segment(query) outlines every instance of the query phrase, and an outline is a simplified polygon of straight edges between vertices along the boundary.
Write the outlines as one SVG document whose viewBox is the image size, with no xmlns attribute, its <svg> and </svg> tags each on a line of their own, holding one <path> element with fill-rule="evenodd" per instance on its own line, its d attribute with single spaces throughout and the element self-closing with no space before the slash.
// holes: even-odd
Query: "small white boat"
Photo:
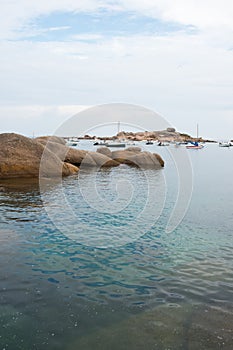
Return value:
<svg viewBox="0 0 233 350">
<path fill-rule="evenodd" d="M 229 142 L 219 142 L 219 147 L 230 147 L 231 145 L 231 143 Z"/>
<path fill-rule="evenodd" d="M 104 146 L 109 147 L 120 147 L 118 148 L 123 147 L 121 148 L 125 147 L 126 147 L 126 143 L 125 142 L 117 141 L 113 141 L 109 142 L 105 142 L 104 145 Z"/>
<path fill-rule="evenodd" d="M 169 146 L 170 144 L 165 142 L 161 142 L 161 141 L 156 145 L 159 146 Z"/>
<path fill-rule="evenodd" d="M 128 145 L 126 146 L 134 146 L 135 144 L 135 142 L 130 140 L 131 141 L 127 140 L 126 144 Z"/>
<path fill-rule="evenodd" d="M 78 141 L 70 140 L 69 139 L 66 143 L 67 146 L 70 147 L 76 147 L 78 145 Z"/>
<path fill-rule="evenodd" d="M 93 146 L 104 146 L 107 144 L 105 142 L 99 141 L 95 141 L 93 144 Z"/>
<path fill-rule="evenodd" d="M 76 137 L 68 137 L 70 138 L 66 138 L 66 146 L 70 147 L 74 147 L 78 145 L 79 139 Z"/>
<path fill-rule="evenodd" d="M 196 145 L 198 146 L 193 145 L 189 145 L 185 147 L 188 149 L 200 149 L 204 148 L 204 145 Z"/>
</svg>

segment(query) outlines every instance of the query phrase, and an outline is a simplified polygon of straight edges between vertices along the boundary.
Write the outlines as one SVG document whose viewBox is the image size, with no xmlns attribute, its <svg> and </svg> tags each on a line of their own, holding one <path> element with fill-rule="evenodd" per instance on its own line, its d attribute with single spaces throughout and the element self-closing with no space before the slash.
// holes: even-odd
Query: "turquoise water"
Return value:
<svg viewBox="0 0 233 350">
<path fill-rule="evenodd" d="M 145 149 L 159 152 L 166 161 L 165 169 L 156 171 L 135 169 L 124 167 L 85 173 L 88 181 L 83 181 L 81 190 L 77 176 L 64 179 L 63 190 L 69 202 L 58 202 L 60 187 L 56 182 L 49 184 L 43 198 L 57 213 L 59 224 L 69 228 L 69 234 L 59 231 L 44 207 L 37 181 L 32 180 L 2 181 L 0 185 L 0 197 L 1 201 L 0 216 L 1 225 L 0 230 L 0 349 L 65 349 L 70 350 L 89 349 L 231 349 L 233 342 L 233 264 L 232 260 L 233 242 L 232 236 L 233 220 L 233 187 L 232 183 L 233 165 L 233 148 L 228 149 L 220 148 L 216 145 L 208 145 L 202 150 L 189 150 L 194 176 L 193 194 L 187 213 L 179 226 L 172 233 L 166 233 L 165 228 L 175 203 L 178 186 L 175 166 L 167 149 L 152 145 Z M 93 245 L 93 237 L 98 237 L 104 232 L 114 236 L 120 227 L 130 240 L 124 245 L 113 244 L 104 249 Z M 113 204 L 118 195 L 114 181 L 120 177 L 129 182 L 125 189 L 130 202 L 119 202 L 124 210 L 112 212 Z M 152 180 L 154 197 L 153 211 L 145 211 L 139 221 L 140 232 L 136 232 L 134 224 L 147 202 L 148 178 Z M 89 189 L 92 178 L 101 197 L 109 204 L 110 212 L 96 208 L 97 200 Z M 81 234 L 83 240 L 72 240 L 68 235 Z M 84 191 L 89 191 L 92 204 L 83 198 Z M 83 142 L 79 147 L 91 149 L 91 143 Z M 71 216 L 66 211 L 66 206 L 75 215 Z M 151 212 L 154 216 L 151 221 Z"/>
</svg>

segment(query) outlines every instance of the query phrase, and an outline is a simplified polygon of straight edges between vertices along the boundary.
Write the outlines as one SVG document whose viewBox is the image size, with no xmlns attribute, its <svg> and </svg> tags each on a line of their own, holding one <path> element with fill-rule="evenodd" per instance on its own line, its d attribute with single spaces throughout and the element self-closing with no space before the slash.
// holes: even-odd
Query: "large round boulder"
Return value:
<svg viewBox="0 0 233 350">
<path fill-rule="evenodd" d="M 127 148 L 126 151 L 137 153 L 141 152 L 142 151 L 140 147 L 136 146 L 131 146 Z"/>
<path fill-rule="evenodd" d="M 66 145 L 66 142 L 64 138 L 52 135 L 53 136 L 42 136 L 35 138 L 35 140 L 45 145 L 48 142 L 52 142 L 57 143 L 62 145 Z"/>
<path fill-rule="evenodd" d="M 119 165 L 119 162 L 116 161 L 103 154 L 96 152 L 88 152 L 82 162 L 81 166 L 90 167 L 114 167 Z"/>
<path fill-rule="evenodd" d="M 52 152 L 53 153 L 62 161 L 70 163 L 76 166 L 80 166 L 88 151 L 72 148 L 58 143 L 52 142 L 48 141 L 50 142 L 48 142 L 44 144 L 45 148 Z"/>
<path fill-rule="evenodd" d="M 76 166 L 97 167 L 102 167 L 100 166 L 107 167 L 116 166 L 120 164 L 113 160 L 109 157 L 103 154 L 98 152 L 94 152 L 83 150 L 71 148 L 63 145 L 52 142 L 48 142 L 45 147 L 47 149 L 52 152 L 61 160 L 72 164 Z"/>
<path fill-rule="evenodd" d="M 96 152 L 103 154 L 106 156 L 110 157 L 111 159 L 112 154 L 111 150 L 107 147 L 105 146 L 103 147 L 99 147 Z"/>
<path fill-rule="evenodd" d="M 141 167 L 144 168 L 148 167 L 158 169 L 164 167 L 164 162 L 162 158 L 157 154 L 155 154 L 148 152 L 133 152 L 126 149 L 127 150 L 116 151 L 112 152 L 112 159 L 122 164 L 127 164 L 133 166 Z"/>
<path fill-rule="evenodd" d="M 0 178 L 30 177 L 38 177 L 39 175 L 47 177 L 67 176 L 78 172 L 78 168 L 64 163 L 53 153 L 48 148 L 45 152 L 44 146 L 34 140 L 24 136 L 12 133 L 7 133 L 3 134 L 0 134 Z M 44 161 L 41 163 L 41 158 Z"/>
</svg>

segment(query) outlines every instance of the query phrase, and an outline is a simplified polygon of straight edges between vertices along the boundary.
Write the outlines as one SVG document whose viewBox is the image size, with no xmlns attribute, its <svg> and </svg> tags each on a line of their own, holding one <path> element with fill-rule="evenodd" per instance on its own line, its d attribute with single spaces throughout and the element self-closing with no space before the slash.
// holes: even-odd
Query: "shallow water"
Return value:
<svg viewBox="0 0 233 350">
<path fill-rule="evenodd" d="M 0 232 L 0 349 L 85 349 L 231 349 L 233 341 L 233 276 L 232 267 L 233 187 L 232 183 L 233 163 L 233 148 L 228 149 L 220 148 L 216 145 L 208 145 L 202 150 L 189 150 L 194 176 L 194 184 L 191 202 L 186 215 L 179 226 L 172 233 L 166 233 L 165 228 L 175 203 L 178 187 L 175 166 L 167 149 L 152 145 L 145 149 L 159 152 L 166 161 L 165 169 L 156 171 L 132 169 L 125 166 L 108 170 L 90 171 L 85 173 L 82 181 L 76 176 L 64 179 L 62 186 L 62 198 L 60 183 L 48 182 L 41 198 L 38 182 L 34 180 L 1 181 L 0 186 L 1 207 L 0 212 L 1 227 Z M 148 185 L 153 195 L 152 205 L 148 206 Z M 84 142 L 78 147 L 91 148 L 93 144 Z M 96 187 L 89 190 L 93 181 Z M 124 183 L 116 185 L 120 178 Z"/>
</svg>

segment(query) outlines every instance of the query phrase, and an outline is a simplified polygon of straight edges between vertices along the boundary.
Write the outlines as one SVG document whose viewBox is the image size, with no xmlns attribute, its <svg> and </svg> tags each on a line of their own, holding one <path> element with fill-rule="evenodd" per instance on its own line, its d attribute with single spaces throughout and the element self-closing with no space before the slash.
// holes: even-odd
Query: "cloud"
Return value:
<svg viewBox="0 0 233 350">
<path fill-rule="evenodd" d="M 171 21 L 187 25 L 192 25 L 202 30 L 213 30 L 216 28 L 232 31 L 233 4 L 231 0 L 207 0 L 203 1 L 199 0 L 169 0 L 119 0 L 114 2 L 110 1 L 90 0 L 83 0 L 78 2 L 73 0 L 56 0 L 46 1 L 48 0 L 35 1 L 21 0 L 20 2 L 16 0 L 5 2 L 1 2 L 1 32 L 4 37 L 15 35 L 18 29 L 22 29 L 23 26 L 29 23 L 34 18 L 48 15 L 54 12 L 93 13 L 102 11 L 109 12 L 115 12 L 124 13 L 124 11 L 130 11 L 134 14 L 143 14 L 149 17 L 159 18 L 165 21 Z"/>
<path fill-rule="evenodd" d="M 222 26 L 232 28 L 233 4 L 231 0 L 224 0 L 220 1 L 216 0 L 176 0 L 177 1 L 169 0 L 146 0 L 142 1 L 138 0 L 124 0 L 120 2 L 123 9 L 132 10 L 152 16 L 161 18 L 165 20 L 178 22 L 183 24 L 190 25 L 190 24 L 202 29 L 212 27 L 217 27 Z"/>
<path fill-rule="evenodd" d="M 0 91 L 0 114 L 2 131 L 10 130 L 11 126 L 5 116 L 16 115 L 11 128 L 22 130 L 22 124 L 28 130 L 33 128 L 33 120 L 35 126 L 49 132 L 54 124 L 62 120 L 60 106 L 88 105 L 112 102 L 122 102 L 140 104 L 158 111 L 165 115 L 171 123 L 184 131 L 195 129 L 195 125 L 198 120 L 204 133 L 208 137 L 210 123 L 217 130 L 224 119 L 226 126 L 224 133 L 229 134 L 229 125 L 233 110 L 231 105 L 233 80 L 232 73 L 233 51 L 228 49 L 232 47 L 232 2 L 227 0 L 206 2 L 177 0 L 176 2 L 167 0 L 128 0 L 112 2 L 95 0 L 78 2 L 69 0 L 39 1 L 13 0 L 9 2 L 1 2 L 0 59 L 1 74 Z M 35 24 L 37 18 L 60 12 L 68 12 L 75 13 L 108 14 L 115 13 L 137 17 L 142 16 L 159 19 L 160 23 L 174 22 L 189 27 L 169 32 L 165 34 L 151 30 L 147 32 L 115 34 L 108 36 L 104 33 L 91 33 L 87 31 L 70 36 L 68 40 L 34 41 L 28 36 L 46 32 L 56 32 L 69 31 L 69 20 L 65 27 L 52 24 L 43 29 Z M 28 118 L 26 127 L 25 114 Z M 193 27 L 196 31 L 188 30 Z M 22 41 L 22 34 L 26 37 Z"/>
<path fill-rule="evenodd" d="M 71 0 L 51 0 L 49 1 L 45 0 L 37 1 L 33 0 L 29 2 L 28 0 L 21 0 L 20 2 L 16 0 L 6 2 L 1 0 L 1 12 L 0 33 L 0 37 L 5 39 L 14 38 L 18 38 L 18 31 L 22 30 L 35 18 L 41 16 L 45 16 L 53 12 L 66 12 L 95 11 L 102 7 L 100 1 L 90 0 L 83 0 L 78 2 Z"/>
<path fill-rule="evenodd" d="M 87 108 L 86 106 L 76 105 L 65 106 L 61 105 L 54 106 L 32 105 L 26 105 L 16 106 L 6 105 L 4 106 L 0 106 L 0 122 L 1 120 L 0 132 L 14 132 L 23 134 L 27 136 L 31 136 L 50 135 L 54 133 L 60 124 L 61 124 L 67 119 L 81 111 L 85 110 Z"/>
<path fill-rule="evenodd" d="M 81 34 L 73 35 L 72 38 L 74 41 L 89 41 L 87 42 L 94 41 L 99 41 L 104 39 L 103 35 L 99 34 L 93 34 L 87 33 L 85 34 Z"/>
</svg>

